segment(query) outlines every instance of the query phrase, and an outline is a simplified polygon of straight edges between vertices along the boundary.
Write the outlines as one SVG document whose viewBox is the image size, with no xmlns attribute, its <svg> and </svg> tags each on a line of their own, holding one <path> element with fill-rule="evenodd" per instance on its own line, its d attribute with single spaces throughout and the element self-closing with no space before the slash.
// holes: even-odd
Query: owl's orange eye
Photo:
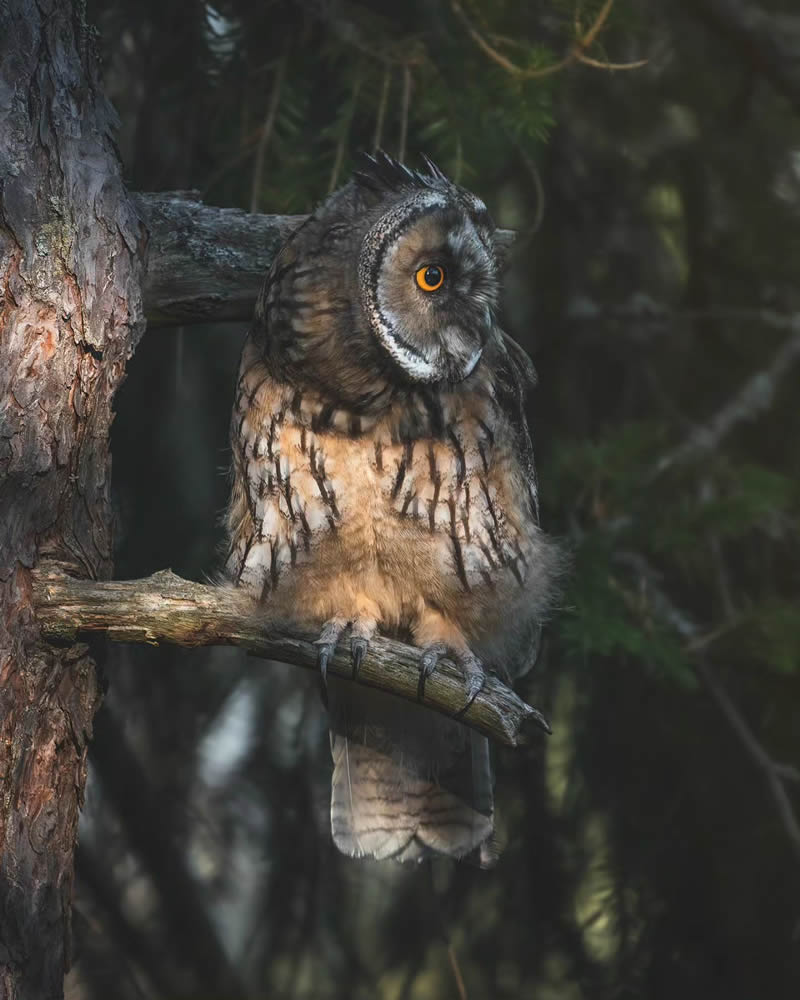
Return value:
<svg viewBox="0 0 800 1000">
<path fill-rule="evenodd" d="M 433 292 L 440 288 L 444 282 L 445 277 L 445 273 L 443 268 L 437 265 L 425 265 L 417 270 L 416 275 L 416 281 L 419 288 L 427 292 Z"/>
</svg>

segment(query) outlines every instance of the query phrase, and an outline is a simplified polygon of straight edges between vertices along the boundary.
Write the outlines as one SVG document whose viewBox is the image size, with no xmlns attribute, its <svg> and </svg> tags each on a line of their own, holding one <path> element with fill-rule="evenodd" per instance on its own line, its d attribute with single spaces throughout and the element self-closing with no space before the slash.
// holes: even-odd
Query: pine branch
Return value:
<svg viewBox="0 0 800 1000">
<path fill-rule="evenodd" d="M 241 591 L 185 581 L 167 569 L 142 580 L 102 582 L 74 579 L 46 565 L 33 575 L 34 602 L 41 631 L 51 641 L 72 641 L 82 633 L 105 632 L 111 640 L 156 644 L 167 642 L 183 646 L 236 645 L 257 656 L 316 670 L 316 634 L 292 626 L 268 627 L 252 603 Z M 493 676 L 488 676 L 484 687 L 470 703 L 460 670 L 444 659 L 426 682 L 423 697 L 418 700 L 419 650 L 385 637 L 373 639 L 355 681 L 421 704 L 437 712 L 457 719 L 496 741 L 514 747 L 528 743 L 537 728 L 551 731 L 545 717 Z M 348 647 L 341 643 L 328 667 L 328 674 L 351 680 L 352 666 Z"/>
</svg>

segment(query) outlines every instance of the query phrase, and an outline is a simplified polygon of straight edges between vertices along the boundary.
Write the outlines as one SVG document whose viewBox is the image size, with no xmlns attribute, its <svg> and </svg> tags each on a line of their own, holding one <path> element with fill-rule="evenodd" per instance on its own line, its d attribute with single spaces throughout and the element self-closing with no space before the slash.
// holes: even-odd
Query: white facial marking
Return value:
<svg viewBox="0 0 800 1000">
<path fill-rule="evenodd" d="M 414 380 L 424 382 L 433 381 L 439 376 L 435 364 L 400 341 L 393 331 L 402 329 L 397 317 L 381 302 L 380 281 L 373 284 L 374 274 L 382 269 L 382 257 L 388 252 L 385 248 L 387 239 L 412 213 L 420 215 L 433 208 L 444 208 L 449 201 L 440 191 L 426 190 L 417 193 L 397 205 L 383 216 L 369 232 L 365 238 L 362 248 L 359 269 L 362 303 L 370 324 L 384 347 L 401 368 Z"/>
</svg>

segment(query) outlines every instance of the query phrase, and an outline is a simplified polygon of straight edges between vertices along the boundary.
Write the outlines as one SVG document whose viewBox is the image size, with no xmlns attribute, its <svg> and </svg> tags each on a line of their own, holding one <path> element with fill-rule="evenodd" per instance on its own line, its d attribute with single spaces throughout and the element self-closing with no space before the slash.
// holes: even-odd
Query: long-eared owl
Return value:
<svg viewBox="0 0 800 1000">
<path fill-rule="evenodd" d="M 431 161 L 418 173 L 380 153 L 315 211 L 284 245 L 267 276 L 242 357 L 232 423 L 233 489 L 227 520 L 229 539 L 225 576 L 269 607 L 269 615 L 318 627 L 321 667 L 346 628 L 356 670 L 375 631 L 398 635 L 419 647 L 422 682 L 445 654 L 462 666 L 471 695 L 483 685 L 484 665 L 517 677 L 533 663 L 542 621 L 551 602 L 558 563 L 557 549 L 539 529 L 535 470 L 523 402 L 535 374 L 527 355 L 497 326 L 498 275 L 507 242 L 479 198 L 453 183 Z M 490 861 L 493 851 L 493 791 L 487 739 L 421 707 L 332 678 L 329 689 L 333 764 L 331 823 L 334 842 L 347 855 L 413 860 L 439 854 Z"/>
</svg>

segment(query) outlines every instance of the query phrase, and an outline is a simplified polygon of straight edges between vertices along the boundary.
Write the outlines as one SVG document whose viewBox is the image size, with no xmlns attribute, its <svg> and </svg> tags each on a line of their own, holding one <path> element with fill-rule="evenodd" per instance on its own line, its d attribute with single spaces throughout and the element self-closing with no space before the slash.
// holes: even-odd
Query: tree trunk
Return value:
<svg viewBox="0 0 800 1000">
<path fill-rule="evenodd" d="M 57 560 L 73 575 L 104 578 L 111 570 L 108 440 L 113 396 L 143 326 L 140 286 L 144 232 L 124 189 L 111 133 L 115 114 L 97 91 L 90 34 L 82 19 L 83 4 L 63 0 L 11 0 L 0 4 L 0 999 L 61 997 L 64 972 L 69 962 L 70 907 L 76 826 L 85 783 L 87 742 L 100 697 L 93 663 L 82 644 L 58 649 L 42 644 L 33 614 L 30 570 L 44 554 Z"/>
</svg>

